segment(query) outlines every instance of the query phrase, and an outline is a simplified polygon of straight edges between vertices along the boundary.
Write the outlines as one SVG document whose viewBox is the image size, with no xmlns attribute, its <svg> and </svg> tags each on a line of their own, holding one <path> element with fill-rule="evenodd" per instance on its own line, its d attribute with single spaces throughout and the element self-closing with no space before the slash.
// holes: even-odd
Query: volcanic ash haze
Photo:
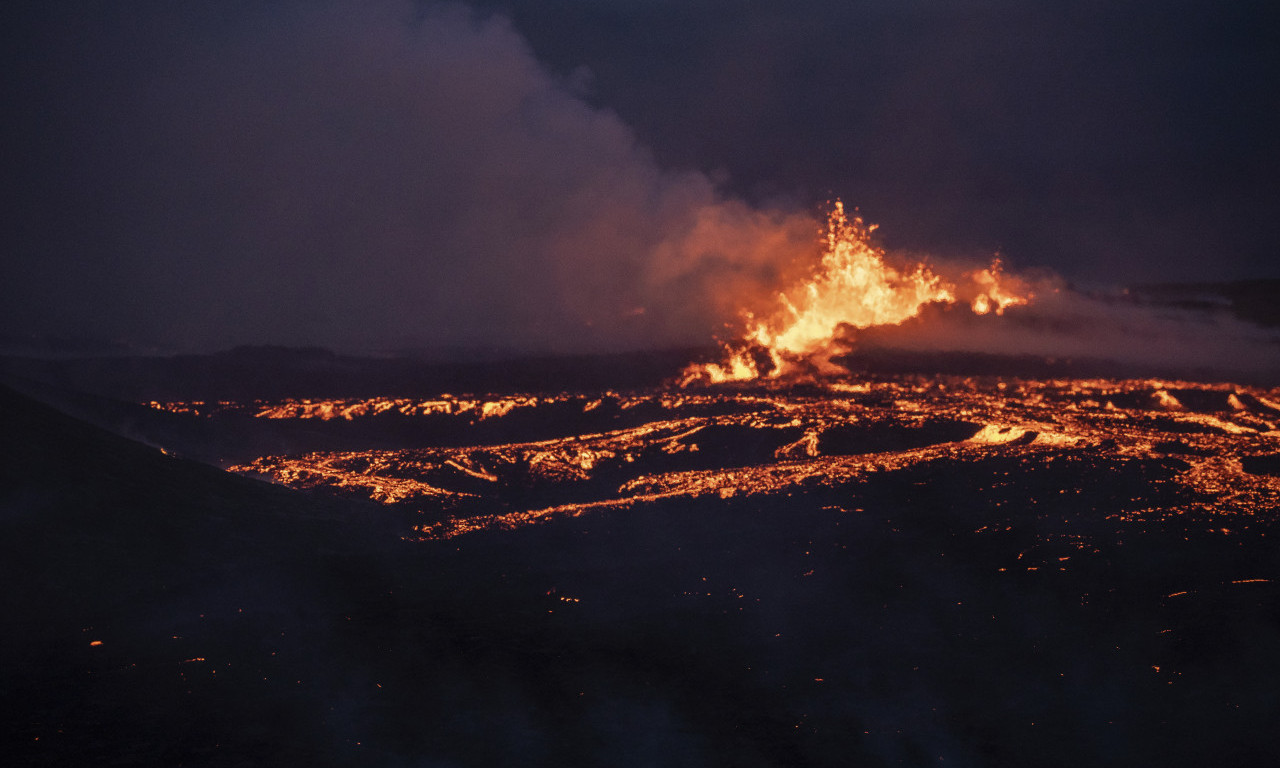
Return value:
<svg viewBox="0 0 1280 768">
<path fill-rule="evenodd" d="M 895 347 L 1184 358 L 1203 364 L 1247 360 L 1261 368 L 1277 367 L 1275 335 L 1219 319 L 1092 303 L 1049 282 L 1012 277 L 986 258 L 961 266 L 894 257 L 873 244 L 870 227 L 834 208 L 824 238 L 816 211 L 754 205 L 726 195 L 706 173 L 662 168 L 615 113 L 588 104 L 582 72 L 563 79 L 548 72 L 504 16 L 480 16 L 462 4 L 386 2 L 276 3 L 228 15 L 200 4 L 146 15 L 147 23 L 104 6 L 81 18 L 50 10 L 48 24 L 66 26 L 80 36 L 57 36 L 67 72 L 92 73 L 100 88 L 78 88 L 72 113 L 92 119 L 65 121 L 54 147 L 66 157 L 54 167 L 38 166 L 37 207 L 81 212 L 74 228 L 52 215 L 21 221 L 16 246 L 26 257 L 4 261 L 0 315 L 13 331 L 74 337 L 91 325 L 99 335 L 172 350 L 212 350 L 245 343 L 319 345 L 350 351 L 426 346 L 489 346 L 522 351 L 584 351 L 703 344 L 718 336 L 730 341 L 727 358 L 702 372 L 710 379 L 776 375 L 799 365 L 821 369 L 870 334 Z"/>
<path fill-rule="evenodd" d="M 54 189 L 85 213 L 80 227 L 96 233 L 92 250 L 82 248 L 76 234 L 40 221 L 25 222 L 24 238 L 53 256 L 2 283 L 8 326 L 74 337 L 92 317 L 100 334 L 180 349 L 215 349 L 243 343 L 316 344 L 351 350 L 414 344 L 487 344 L 526 350 L 581 350 L 703 343 L 744 304 L 773 290 L 790 265 L 810 255 L 819 227 L 811 216 L 757 208 L 723 195 L 705 174 L 662 169 L 614 113 L 588 105 L 570 82 L 549 74 L 507 20 L 448 3 L 273 3 L 214 20 L 197 10 L 159 14 L 150 24 L 81 30 L 113 53 L 103 65 L 110 92 L 85 94 L 78 108 L 103 122 L 37 190 Z M 114 53 L 124 49 L 147 52 L 140 63 Z"/>
</svg>

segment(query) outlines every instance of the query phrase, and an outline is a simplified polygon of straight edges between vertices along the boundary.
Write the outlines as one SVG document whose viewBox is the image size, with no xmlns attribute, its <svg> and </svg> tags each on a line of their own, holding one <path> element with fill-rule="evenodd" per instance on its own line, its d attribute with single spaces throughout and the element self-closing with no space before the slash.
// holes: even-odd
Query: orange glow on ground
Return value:
<svg viewBox="0 0 1280 768">
<path fill-rule="evenodd" d="M 489 409 L 491 419 L 516 418 L 514 402 L 527 419 L 545 409 L 557 421 L 575 411 L 574 423 L 602 428 L 539 441 L 444 446 L 413 449 L 322 452 L 262 457 L 233 469 L 297 488 L 323 488 L 421 512 L 412 527 L 421 538 L 453 538 L 477 530 L 509 529 L 606 510 L 637 509 L 666 500 L 708 498 L 736 501 L 834 485 L 854 489 L 886 473 L 973 465 L 995 457 L 1016 458 L 1033 466 L 1089 460 L 1123 465 L 1156 459 L 1178 468 L 1167 478 L 1152 481 L 1183 501 L 1114 513 L 1116 529 L 1158 521 L 1242 535 L 1258 511 L 1280 509 L 1280 477 L 1246 470 L 1250 457 L 1273 454 L 1280 436 L 1280 392 L 1252 387 L 1159 380 L 1044 380 L 899 377 L 872 381 L 831 380 L 796 391 L 780 382 L 723 388 L 626 394 L 520 396 L 477 400 L 498 405 L 455 412 L 461 437 Z M 1043 558 L 1018 558 L 1017 569 L 1066 569 L 1094 550 L 1087 540 L 1062 541 L 1047 547 Z M 637 414 L 633 426 L 608 428 L 623 414 Z M 336 408 L 308 408 L 295 418 L 315 418 Z M 512 488 L 538 489 L 534 496 L 510 496 Z M 1068 497 L 1082 493 L 1079 487 L 1063 487 L 1057 492 Z"/>
</svg>

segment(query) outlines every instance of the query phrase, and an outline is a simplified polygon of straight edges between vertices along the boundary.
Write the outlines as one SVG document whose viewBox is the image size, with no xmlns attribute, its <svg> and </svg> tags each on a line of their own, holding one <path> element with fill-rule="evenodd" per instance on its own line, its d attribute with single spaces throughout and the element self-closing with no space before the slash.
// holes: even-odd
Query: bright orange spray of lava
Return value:
<svg viewBox="0 0 1280 768">
<path fill-rule="evenodd" d="M 725 361 L 688 367 L 681 383 L 715 383 L 781 376 L 800 370 L 833 371 L 831 357 L 842 350 L 838 343 L 841 327 L 854 329 L 896 324 L 918 315 L 924 305 L 934 302 L 957 303 L 957 287 L 921 263 L 903 271 L 886 263 L 884 250 L 872 244 L 871 235 L 876 226 L 865 224 L 859 216 L 848 217 L 841 201 L 836 201 L 828 216 L 825 251 L 817 269 L 805 282 L 778 295 L 778 307 L 767 319 L 745 314 L 746 331 L 737 341 L 725 345 Z M 987 268 L 964 275 L 969 285 L 964 297 L 975 314 L 1002 314 L 1008 306 L 1026 303 L 1031 295 L 1012 288 L 997 259 Z"/>
<path fill-rule="evenodd" d="M 1028 303 L 1031 297 L 1030 293 L 1025 291 L 1017 292 L 1009 284 L 1010 282 L 1003 273 L 1000 261 L 997 257 L 989 267 L 969 274 L 970 278 L 979 291 L 970 304 L 972 312 L 981 315 L 993 312 L 1001 316 L 1007 307 Z"/>
</svg>

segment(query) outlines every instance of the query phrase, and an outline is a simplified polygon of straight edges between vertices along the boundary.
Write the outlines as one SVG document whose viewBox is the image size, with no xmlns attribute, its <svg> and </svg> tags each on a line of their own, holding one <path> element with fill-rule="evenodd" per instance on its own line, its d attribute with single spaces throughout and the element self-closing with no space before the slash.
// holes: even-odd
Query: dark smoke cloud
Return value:
<svg viewBox="0 0 1280 768">
<path fill-rule="evenodd" d="M 17 254 L 4 268 L 4 321 L 10 330 L 71 335 L 85 332 L 182 349 L 211 349 L 242 343 L 320 344 L 342 349 L 469 344 L 560 350 L 704 342 L 739 306 L 777 283 L 788 266 L 813 250 L 817 226 L 810 216 L 759 210 L 721 194 L 706 174 L 663 170 L 616 115 L 574 95 L 581 82 L 550 75 L 503 16 L 481 17 L 459 5 L 376 2 L 277 5 L 128 14 L 101 7 L 87 22 L 68 15 L 42 32 L 62 59 L 17 86 L 22 101 L 46 93 L 46 112 L 28 116 L 9 140 L 35 154 L 24 166 L 28 215 L 9 242 Z"/>
</svg>

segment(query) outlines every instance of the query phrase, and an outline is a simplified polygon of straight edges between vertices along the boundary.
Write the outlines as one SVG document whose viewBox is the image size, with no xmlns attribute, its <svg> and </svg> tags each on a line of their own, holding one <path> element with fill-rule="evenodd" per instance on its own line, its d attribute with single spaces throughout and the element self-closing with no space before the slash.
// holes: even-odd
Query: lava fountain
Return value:
<svg viewBox="0 0 1280 768">
<path fill-rule="evenodd" d="M 887 262 L 885 251 L 871 242 L 875 228 L 856 215 L 849 217 L 841 201 L 836 201 L 828 214 L 824 250 L 820 262 L 806 280 L 778 294 L 775 308 L 765 317 L 743 312 L 744 332 L 735 340 L 725 344 L 722 362 L 691 365 L 683 372 L 682 385 L 783 377 L 803 372 L 837 372 L 830 358 L 846 350 L 843 330 L 898 324 L 918 315 L 927 303 L 966 303 L 975 314 L 1002 314 L 1007 307 L 1028 302 L 1032 295 L 1020 282 L 1005 275 L 997 258 L 985 269 L 965 273 L 959 282 L 952 282 L 922 263 L 898 269 Z"/>
</svg>

